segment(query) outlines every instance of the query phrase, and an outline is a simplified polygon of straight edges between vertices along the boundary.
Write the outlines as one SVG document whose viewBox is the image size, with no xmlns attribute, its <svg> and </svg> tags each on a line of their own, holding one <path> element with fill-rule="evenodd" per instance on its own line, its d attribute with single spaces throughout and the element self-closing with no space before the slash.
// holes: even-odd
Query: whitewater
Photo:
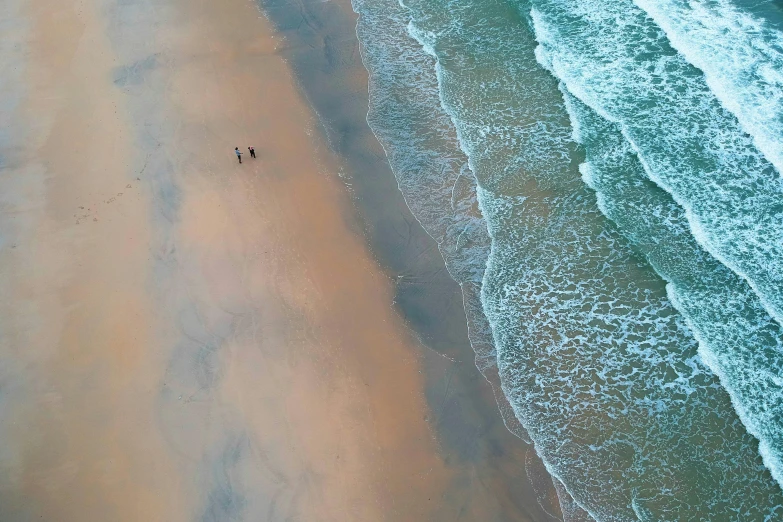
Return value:
<svg viewBox="0 0 783 522">
<path fill-rule="evenodd" d="M 408 206 L 438 245 L 450 274 L 461 286 L 477 366 L 493 386 L 508 429 L 533 444 L 551 476 L 566 520 L 782 520 L 783 318 L 783 186 L 780 175 L 779 62 L 782 56 L 776 11 L 764 2 L 747 6 L 725 0 L 697 1 L 445 0 L 353 0 L 362 57 L 371 77 L 368 122 L 383 146 Z"/>
</svg>

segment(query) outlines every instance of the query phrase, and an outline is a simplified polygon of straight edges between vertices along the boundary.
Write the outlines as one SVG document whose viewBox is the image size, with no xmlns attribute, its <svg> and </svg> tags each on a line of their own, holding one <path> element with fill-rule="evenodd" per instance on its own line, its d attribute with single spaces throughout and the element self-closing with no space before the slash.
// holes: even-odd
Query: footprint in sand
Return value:
<svg viewBox="0 0 783 522">
<path fill-rule="evenodd" d="M 117 197 L 123 196 L 124 192 L 118 192 L 115 197 L 112 197 L 107 200 L 103 200 L 105 204 L 110 204 L 115 201 Z M 78 218 L 77 219 L 75 224 L 79 225 L 82 218 L 88 218 L 91 214 L 84 214 L 80 217 L 77 217 L 77 213 L 73 215 Z M 132 188 L 131 184 L 127 184 L 125 188 Z M 84 210 L 86 208 L 83 206 L 77 207 L 81 210 Z M 92 220 L 96 222 L 99 220 L 96 218 Z M 87 208 L 88 213 L 92 209 Z"/>
</svg>

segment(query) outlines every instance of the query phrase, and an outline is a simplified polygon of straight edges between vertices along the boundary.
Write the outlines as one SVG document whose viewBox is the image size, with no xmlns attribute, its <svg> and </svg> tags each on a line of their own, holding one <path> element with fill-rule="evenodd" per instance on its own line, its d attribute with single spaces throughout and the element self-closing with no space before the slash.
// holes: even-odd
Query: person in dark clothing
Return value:
<svg viewBox="0 0 783 522">
<path fill-rule="evenodd" d="M 235 153 L 237 157 L 240 164 L 242 163 L 242 159 L 241 156 L 243 153 L 239 151 L 238 147 L 235 147 Z"/>
<path fill-rule="evenodd" d="M 248 147 L 249 152 L 251 157 L 255 159 L 256 157 L 255 151 L 254 147 L 250 146 L 251 147 Z"/>
</svg>

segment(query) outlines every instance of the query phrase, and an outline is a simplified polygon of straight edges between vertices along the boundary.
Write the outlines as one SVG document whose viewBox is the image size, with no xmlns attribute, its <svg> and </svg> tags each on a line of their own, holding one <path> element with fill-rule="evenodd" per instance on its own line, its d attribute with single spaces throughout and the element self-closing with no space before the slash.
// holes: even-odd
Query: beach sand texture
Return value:
<svg viewBox="0 0 783 522">
<path fill-rule="evenodd" d="M 470 496 L 470 470 L 449 461 L 429 420 L 424 358 L 448 365 L 427 351 L 392 305 L 396 290 L 366 244 L 348 189 L 337 176 L 342 163 L 322 138 L 317 117 L 303 100 L 280 49 L 284 44 L 254 3 L 243 0 L 124 0 L 7 0 L 0 9 L 0 211 L 0 359 L 0 518 L 4 520 L 112 521 L 137 520 L 443 520 L 470 519 L 527 520 L 539 507 L 524 512 L 483 492 L 480 501 L 446 502 L 456 494 Z M 232 151 L 254 145 L 259 158 L 238 165 Z M 512 459 L 525 458 L 522 442 Z"/>
</svg>

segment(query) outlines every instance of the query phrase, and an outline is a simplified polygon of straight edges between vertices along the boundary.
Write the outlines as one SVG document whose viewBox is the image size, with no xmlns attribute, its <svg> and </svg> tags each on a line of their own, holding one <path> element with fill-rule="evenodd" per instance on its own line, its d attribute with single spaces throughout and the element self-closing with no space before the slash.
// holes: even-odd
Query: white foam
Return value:
<svg viewBox="0 0 783 522">
<path fill-rule="evenodd" d="M 745 11 L 728 0 L 715 0 L 708 2 L 696 2 L 684 0 L 634 0 L 665 32 L 671 45 L 691 63 L 703 71 L 709 87 L 726 108 L 734 114 L 745 131 L 752 136 L 755 144 L 775 166 L 779 173 L 783 172 L 783 34 L 764 19 Z"/>
<path fill-rule="evenodd" d="M 607 120 L 616 123 L 637 154 L 649 177 L 668 192 L 686 211 L 692 234 L 707 251 L 748 282 L 772 316 L 780 323 L 783 318 L 783 186 L 773 167 L 756 148 L 752 138 L 745 133 L 732 115 L 723 108 L 706 85 L 704 76 L 673 51 L 667 49 L 667 38 L 630 0 L 622 2 L 599 0 L 556 2 L 536 0 L 532 16 L 537 37 L 542 46 L 538 53 L 540 61 L 562 79 L 573 94 Z"/>
<path fill-rule="evenodd" d="M 573 150 L 566 115 L 551 93 L 554 83 L 532 60 L 532 42 L 515 43 L 515 33 L 505 32 L 499 41 L 487 21 L 464 13 L 478 3 L 467 0 L 434 5 L 422 3 L 427 15 L 416 18 L 410 34 L 420 37 L 437 59 L 438 100 L 456 128 L 460 148 L 469 155 L 470 166 L 480 180 L 476 195 L 493 241 L 481 288 L 483 305 L 492 328 L 504 393 L 550 469 L 598 520 L 633 519 L 665 478 L 684 479 L 689 471 L 671 454 L 681 434 L 702 433 L 719 457 L 702 464 L 716 478 L 753 476 L 746 468 L 756 462 L 743 433 L 725 433 L 739 422 L 716 399 L 721 393 L 697 358 L 695 341 L 666 298 L 659 279 L 641 265 L 621 237 L 603 222 L 572 166 Z M 426 228 L 433 224 L 417 205 L 427 194 L 416 193 L 413 185 L 400 181 L 400 188 Z M 664 519 L 676 518 L 679 492 L 667 492 L 669 505 L 656 507 Z M 392 145 L 386 151 L 395 165 L 416 150 Z M 478 45 L 491 46 L 488 55 L 467 56 Z M 699 501 L 708 503 L 724 494 L 717 488 Z M 444 184 L 443 196 L 451 201 L 455 186 Z M 544 192 L 528 198 L 525 192 L 531 184 Z M 362 39 L 381 38 L 386 31 L 379 28 Z M 484 24 L 460 27 L 463 18 Z M 593 421 L 599 428 L 596 434 L 585 428 Z M 473 76 L 462 74 L 472 66 L 479 71 Z M 370 119 L 375 128 L 391 123 Z M 505 59 L 487 64 L 493 53 Z M 381 141 L 402 136 L 378 134 Z M 494 355 L 493 349 L 484 345 L 483 354 Z M 621 460 L 632 453 L 634 463 Z M 450 45 L 460 47 L 449 55 Z M 402 75 L 384 81 L 401 81 Z"/>
<path fill-rule="evenodd" d="M 684 212 L 662 193 L 636 190 L 643 173 L 627 142 L 622 139 L 618 130 L 598 117 L 564 90 L 566 105 L 575 127 L 580 129 L 579 139 L 588 149 L 587 160 L 581 167 L 585 181 L 598 192 L 603 212 L 616 222 L 625 235 L 635 241 L 661 275 L 670 282 L 666 287 L 669 299 L 685 318 L 698 341 L 701 358 L 720 379 L 743 423 L 753 435 L 762 441 L 760 451 L 764 463 L 779 481 L 780 458 L 765 441 L 780 439 L 780 406 L 783 402 L 783 383 L 774 375 L 783 365 L 783 332 L 765 311 L 755 295 L 745 282 L 700 250 L 688 233 Z M 764 382 L 772 382 L 774 386 L 763 386 Z"/>
<path fill-rule="evenodd" d="M 363 62 L 368 70 L 370 102 L 368 123 L 383 147 L 404 198 L 414 217 L 437 243 L 449 273 L 460 285 L 467 319 L 469 339 L 476 354 L 475 364 L 493 388 L 503 420 L 510 431 L 524 440 L 528 440 L 525 430 L 514 417 L 495 379 L 496 356 L 488 323 L 483 314 L 479 293 L 489 247 L 486 225 L 477 208 L 475 192 L 476 181 L 468 165 L 449 115 L 444 111 L 435 66 L 436 54 L 431 46 L 421 45 L 413 39 L 414 27 L 409 24 L 410 14 L 402 2 L 353 0 L 353 8 L 360 15 L 357 30 Z M 426 35 L 415 35 L 424 40 Z"/>
</svg>

